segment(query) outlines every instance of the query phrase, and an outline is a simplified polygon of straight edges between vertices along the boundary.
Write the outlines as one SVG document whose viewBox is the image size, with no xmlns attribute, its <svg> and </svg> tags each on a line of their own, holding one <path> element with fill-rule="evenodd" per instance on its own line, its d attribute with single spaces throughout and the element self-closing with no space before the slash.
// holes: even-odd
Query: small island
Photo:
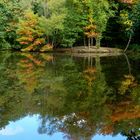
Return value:
<svg viewBox="0 0 140 140">
<path fill-rule="evenodd" d="M 114 48 L 102 47 L 98 48 L 95 46 L 89 46 L 91 47 L 85 46 L 80 46 L 80 47 L 66 48 L 60 48 L 53 50 L 56 52 L 65 52 L 69 53 L 67 52 L 76 53 L 113 53 L 118 54 L 119 53 L 123 53 L 123 50 L 122 49 Z"/>
</svg>

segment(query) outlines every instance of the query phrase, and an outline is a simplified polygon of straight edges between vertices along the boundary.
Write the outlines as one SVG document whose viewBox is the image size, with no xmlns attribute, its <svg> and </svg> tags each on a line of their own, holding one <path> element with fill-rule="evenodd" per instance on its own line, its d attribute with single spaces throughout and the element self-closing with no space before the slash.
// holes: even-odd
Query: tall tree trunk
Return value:
<svg viewBox="0 0 140 140">
<path fill-rule="evenodd" d="M 90 49 L 91 44 L 90 43 L 90 38 L 88 38 L 88 48 Z"/>
<path fill-rule="evenodd" d="M 53 34 L 52 41 L 52 45 L 54 48 L 54 43 L 55 41 L 54 36 Z"/>
<path fill-rule="evenodd" d="M 129 39 L 125 49 L 124 52 L 126 52 L 130 44 L 132 38 L 132 34 L 130 33 Z"/>
<path fill-rule="evenodd" d="M 131 75 L 131 67 L 130 62 L 127 55 L 125 53 L 124 55 L 125 57 L 128 65 L 129 75 Z"/>
<path fill-rule="evenodd" d="M 86 38 L 84 34 L 84 46 L 86 46 Z"/>
<path fill-rule="evenodd" d="M 91 38 L 91 46 L 93 46 L 93 38 Z"/>
<path fill-rule="evenodd" d="M 45 0 L 43 2 L 43 9 L 44 17 L 47 17 L 46 10 L 46 4 Z"/>
<path fill-rule="evenodd" d="M 97 37 L 96 40 L 96 47 L 99 48 L 100 48 L 100 41 L 101 41 L 100 37 Z"/>
</svg>

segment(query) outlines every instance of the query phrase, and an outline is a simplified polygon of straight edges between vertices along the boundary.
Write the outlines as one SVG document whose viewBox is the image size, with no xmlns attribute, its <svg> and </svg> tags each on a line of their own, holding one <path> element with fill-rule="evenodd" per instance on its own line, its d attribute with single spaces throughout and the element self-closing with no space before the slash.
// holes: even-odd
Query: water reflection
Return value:
<svg viewBox="0 0 140 140">
<path fill-rule="evenodd" d="M 140 95 L 139 97 L 140 85 L 139 83 L 140 79 L 139 70 L 136 66 L 140 58 L 135 59 L 131 56 L 126 59 L 126 56 L 108 57 L 103 57 L 95 56 L 97 57 L 85 56 L 80 58 L 75 56 L 54 54 L 20 53 L 7 53 L 0 53 L 0 129 L 1 127 L 0 135 L 6 134 L 21 133 L 29 137 L 30 133 L 37 135 L 36 133 L 46 135 L 39 135 L 41 139 L 45 138 L 54 139 L 55 135 L 61 139 L 79 140 L 86 139 L 115 139 L 139 140 L 140 128 Z M 17 126 L 13 128 L 10 122 L 14 121 Z M 29 128 L 34 131 L 27 133 L 23 133 Z M 33 118 L 28 117 L 20 121 L 17 121 L 29 115 Z M 26 123 L 22 123 L 27 120 L 31 120 Z M 34 121 L 37 117 L 39 120 Z M 26 124 L 25 129 L 22 127 Z M 7 140 L 4 136 L 2 139 Z M 13 140 L 17 140 L 15 136 Z M 39 114 L 36 116 L 33 114 Z M 23 125 L 17 125 L 21 123 Z"/>
<path fill-rule="evenodd" d="M 32 116 L 28 116 L 20 120 L 13 123 L 12 121 L 8 126 L 7 126 L 1 130 L 0 131 L 0 139 L 9 140 L 18 140 L 22 138 L 22 140 L 30 140 L 31 138 L 35 140 L 41 139 L 42 140 L 60 140 L 64 139 L 65 140 L 69 139 L 69 137 L 63 133 L 61 132 L 56 132 L 56 133 L 52 135 L 48 135 L 44 134 L 45 135 L 39 135 L 36 130 L 38 125 L 38 120 L 39 116 L 38 115 L 34 115 L 31 117 Z M 100 135 L 96 134 L 92 139 L 93 140 L 102 140 L 100 139 L 109 140 L 124 140 L 125 137 L 118 135 L 114 137 L 109 135 L 109 136 Z M 30 125 L 28 124 L 32 122 L 32 125 Z"/>
</svg>

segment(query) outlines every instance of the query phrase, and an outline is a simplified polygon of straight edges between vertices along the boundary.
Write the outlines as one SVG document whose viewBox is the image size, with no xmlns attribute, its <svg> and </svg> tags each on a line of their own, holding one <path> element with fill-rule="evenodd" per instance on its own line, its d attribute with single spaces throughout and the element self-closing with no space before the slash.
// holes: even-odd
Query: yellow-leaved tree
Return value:
<svg viewBox="0 0 140 140">
<path fill-rule="evenodd" d="M 46 30 L 45 25 L 46 19 L 44 17 L 40 17 L 36 14 L 34 14 L 31 10 L 30 12 L 29 10 L 24 13 L 24 17 L 21 19 L 20 20 L 18 25 L 17 32 L 16 32 L 18 37 L 17 40 L 19 43 L 20 44 L 19 47 L 21 51 L 40 51 L 42 52 L 47 51 L 52 49 L 52 45 L 48 44 L 46 38 Z"/>
</svg>

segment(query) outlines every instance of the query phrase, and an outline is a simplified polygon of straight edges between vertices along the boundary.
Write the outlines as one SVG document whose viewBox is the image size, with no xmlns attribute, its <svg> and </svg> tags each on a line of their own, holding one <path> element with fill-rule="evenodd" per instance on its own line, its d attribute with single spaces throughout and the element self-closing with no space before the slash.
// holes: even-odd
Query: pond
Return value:
<svg viewBox="0 0 140 140">
<path fill-rule="evenodd" d="M 132 55 L 104 56 L 87 54 L 83 55 L 69 54 L 58 54 L 30 53 L 8 52 L 0 52 L 0 139 L 3 140 L 76 140 L 140 140 L 140 55 Z"/>
</svg>

